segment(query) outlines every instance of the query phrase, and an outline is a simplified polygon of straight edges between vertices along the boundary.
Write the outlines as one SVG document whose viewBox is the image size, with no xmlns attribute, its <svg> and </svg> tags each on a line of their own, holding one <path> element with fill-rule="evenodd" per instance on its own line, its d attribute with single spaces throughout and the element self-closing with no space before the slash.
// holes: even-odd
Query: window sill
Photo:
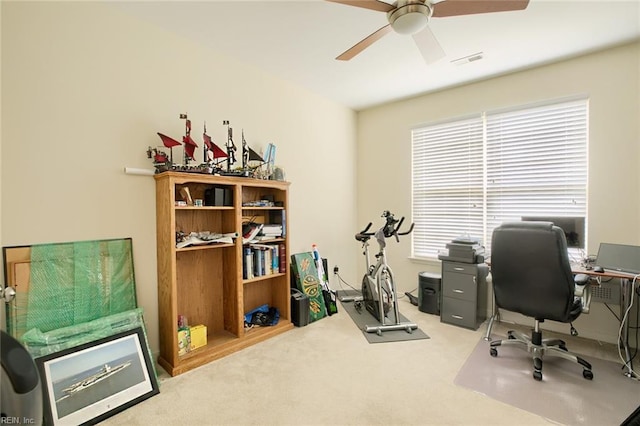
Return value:
<svg viewBox="0 0 640 426">
<path fill-rule="evenodd" d="M 435 258 L 415 257 L 409 257 L 409 260 L 413 263 L 421 264 L 425 265 L 436 266 L 440 267 L 441 263 L 440 259 Z"/>
</svg>

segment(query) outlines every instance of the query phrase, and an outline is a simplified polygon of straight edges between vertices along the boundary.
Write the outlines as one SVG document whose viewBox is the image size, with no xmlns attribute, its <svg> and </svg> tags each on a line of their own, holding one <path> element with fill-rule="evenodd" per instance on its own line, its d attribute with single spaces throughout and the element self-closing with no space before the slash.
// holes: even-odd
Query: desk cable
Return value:
<svg viewBox="0 0 640 426">
<path fill-rule="evenodd" d="M 622 335 L 625 322 L 628 320 L 628 315 L 632 308 L 633 307 L 635 288 L 636 283 L 640 277 L 640 274 L 636 274 L 631 282 L 630 301 L 629 305 L 625 311 L 623 317 L 621 318 L 619 331 L 618 336 L 618 342 L 622 341 Z M 626 359 L 622 355 L 621 351 L 620 344 L 618 344 L 618 354 L 625 367 L 628 369 L 632 377 L 640 378 L 640 375 L 632 369 L 632 359 Z M 638 342 L 635 343 L 638 345 Z"/>
</svg>

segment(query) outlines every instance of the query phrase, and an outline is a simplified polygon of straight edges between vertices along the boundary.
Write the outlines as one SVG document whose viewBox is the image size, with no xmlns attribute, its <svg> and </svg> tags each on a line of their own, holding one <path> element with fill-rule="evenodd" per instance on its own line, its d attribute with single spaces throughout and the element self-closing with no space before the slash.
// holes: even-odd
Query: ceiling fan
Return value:
<svg viewBox="0 0 640 426">
<path fill-rule="evenodd" d="M 444 51 L 427 25 L 428 21 L 431 17 L 437 18 L 454 16 L 508 11 L 523 10 L 528 6 L 529 0 L 445 0 L 441 1 L 421 0 L 397 0 L 392 4 L 379 0 L 326 0 L 331 2 L 368 9 L 376 11 L 385 12 L 389 23 L 368 36 L 338 56 L 336 59 L 345 61 L 349 60 L 391 31 L 401 34 L 412 35 L 426 63 L 432 63 L 444 57 Z"/>
</svg>

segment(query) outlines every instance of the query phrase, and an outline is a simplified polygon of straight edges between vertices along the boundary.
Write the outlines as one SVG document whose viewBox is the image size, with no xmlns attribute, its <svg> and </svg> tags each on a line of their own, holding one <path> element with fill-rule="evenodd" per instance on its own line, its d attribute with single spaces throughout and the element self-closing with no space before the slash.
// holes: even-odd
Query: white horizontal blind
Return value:
<svg viewBox="0 0 640 426">
<path fill-rule="evenodd" d="M 415 225 L 413 233 L 413 254 L 417 257 L 436 257 L 439 250 L 444 249 L 453 238 L 466 234 L 480 236 L 483 226 L 483 132 L 481 115 L 473 118 L 441 124 L 414 130 L 412 134 L 413 157 L 412 161 L 413 187 L 413 203 L 412 212 Z"/>
<path fill-rule="evenodd" d="M 434 258 L 453 238 L 463 235 L 478 237 L 489 251 L 492 230 L 504 221 L 520 220 L 522 216 L 586 216 L 587 154 L 588 128 L 588 100 L 573 101 L 496 113 L 488 113 L 472 118 L 433 125 L 412 131 L 413 220 L 415 224 L 413 235 L 413 255 L 417 257 Z"/>
<path fill-rule="evenodd" d="M 487 114 L 486 122 L 487 134 L 487 227 L 488 235 L 502 222 L 520 220 L 522 216 L 586 216 L 587 154 L 587 100 L 575 101 L 495 114 Z M 486 241 L 489 250 L 490 239 Z"/>
</svg>

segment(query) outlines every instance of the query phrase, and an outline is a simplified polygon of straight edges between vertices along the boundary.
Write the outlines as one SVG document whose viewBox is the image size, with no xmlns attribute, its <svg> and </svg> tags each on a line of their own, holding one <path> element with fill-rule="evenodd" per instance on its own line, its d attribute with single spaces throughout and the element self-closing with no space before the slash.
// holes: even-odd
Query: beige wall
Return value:
<svg viewBox="0 0 640 426">
<path fill-rule="evenodd" d="M 356 114 L 351 110 L 271 75 L 261 73 L 246 65 L 194 45 L 188 41 L 121 14 L 116 9 L 92 2 L 2 2 L 2 72 L 1 245 L 5 246 L 132 236 L 139 306 L 143 306 L 153 352 L 158 349 L 154 178 L 126 175 L 123 167 L 152 168 L 145 152 L 148 146 L 161 144 L 156 131 L 178 138 L 184 133 L 184 121 L 178 118 L 180 113 L 189 113 L 195 135 L 201 134 L 204 120 L 210 135 L 222 145 L 227 139 L 222 120 L 231 120 L 237 145 L 242 128 L 250 145 L 260 151 L 269 141 L 277 145 L 277 163 L 285 169 L 287 180 L 291 181 L 290 208 L 291 252 L 309 251 L 313 242 L 329 260 L 353 258 L 353 230 L 355 226 L 355 156 Z M 356 268 L 345 261 L 339 264 L 349 274 Z"/>
<path fill-rule="evenodd" d="M 638 213 L 640 209 L 640 135 L 638 120 L 640 116 L 640 43 L 635 43 L 581 57 L 492 79 L 365 110 L 358 114 L 358 222 L 364 223 L 378 217 L 383 209 L 389 209 L 398 214 L 411 216 L 411 152 L 410 129 L 417 125 L 492 109 L 520 105 L 580 94 L 588 94 L 590 101 L 589 185 L 588 192 L 588 252 L 595 254 L 601 241 L 640 245 L 640 224 Z M 425 271 L 439 272 L 438 262 L 422 263 L 410 260 L 411 243 L 407 240 L 400 244 L 390 243 L 388 253 L 402 292 L 416 288 L 418 272 Z M 612 317 L 601 304 L 594 304 L 594 314 L 580 318 L 577 324 L 582 335 L 615 342 L 617 328 Z"/>
</svg>

